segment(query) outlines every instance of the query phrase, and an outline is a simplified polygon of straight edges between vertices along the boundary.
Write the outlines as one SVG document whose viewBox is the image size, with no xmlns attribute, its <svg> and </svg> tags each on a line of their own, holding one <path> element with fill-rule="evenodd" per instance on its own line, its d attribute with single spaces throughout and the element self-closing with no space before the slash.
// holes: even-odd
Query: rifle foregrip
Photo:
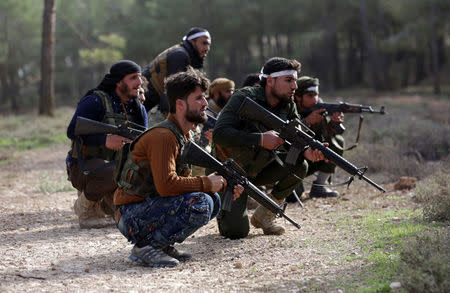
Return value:
<svg viewBox="0 0 450 293">
<path fill-rule="evenodd" d="M 352 175 L 359 175 L 359 169 L 351 163 L 349 162 L 339 155 L 332 150 L 321 143 L 315 140 L 309 145 L 314 149 L 318 149 L 323 153 L 324 157 L 348 173 Z"/>
</svg>

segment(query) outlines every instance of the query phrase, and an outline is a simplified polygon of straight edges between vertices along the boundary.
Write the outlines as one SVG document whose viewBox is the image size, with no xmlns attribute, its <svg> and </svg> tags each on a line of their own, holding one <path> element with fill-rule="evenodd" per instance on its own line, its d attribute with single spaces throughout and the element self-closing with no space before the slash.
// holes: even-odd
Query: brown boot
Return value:
<svg viewBox="0 0 450 293">
<path fill-rule="evenodd" d="M 81 229 L 97 228 L 101 228 L 110 226 L 114 225 L 114 221 L 104 213 L 100 205 L 100 202 L 92 201 L 88 200 L 84 194 L 84 192 L 78 192 L 78 197 L 74 205 L 74 210 L 79 219 L 79 224 Z"/>
<path fill-rule="evenodd" d="M 275 214 L 270 211 L 263 206 L 259 206 L 255 211 L 251 218 L 250 222 L 254 227 L 263 229 L 264 234 L 269 235 L 281 235 L 285 233 L 284 227 L 275 224 Z M 268 196 L 275 201 L 279 205 L 285 200 L 280 200 L 276 199 L 271 195 Z"/>
</svg>

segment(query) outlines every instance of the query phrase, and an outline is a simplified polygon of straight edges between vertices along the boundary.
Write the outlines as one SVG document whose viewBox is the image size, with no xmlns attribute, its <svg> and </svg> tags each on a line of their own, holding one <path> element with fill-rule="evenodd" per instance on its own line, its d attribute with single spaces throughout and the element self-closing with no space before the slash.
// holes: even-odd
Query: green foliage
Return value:
<svg viewBox="0 0 450 293">
<path fill-rule="evenodd" d="M 55 87 L 56 102 L 73 105 L 84 92 L 96 85 L 112 63 L 122 58 L 133 60 L 143 67 L 164 49 L 180 41 L 191 26 L 203 26 L 213 34 L 211 51 L 205 61 L 205 70 L 211 80 L 222 75 L 233 79 L 237 85 L 241 84 L 246 74 L 259 71 L 264 61 L 273 56 L 280 56 L 299 59 L 303 63 L 302 73 L 319 76 L 322 91 L 338 88 L 347 88 L 353 85 L 362 86 L 369 84 L 369 73 L 367 44 L 362 34 L 360 0 L 325 1 L 289 1 L 282 4 L 269 0 L 192 0 L 79 0 L 77 1 L 56 1 Z M 447 36 L 449 3 L 445 0 L 425 1 L 414 0 L 408 1 L 367 0 L 368 18 L 374 49 L 385 78 L 385 89 L 416 84 L 428 78 L 425 85 L 432 86 L 430 38 L 430 4 L 437 8 L 436 35 L 441 69 L 445 70 L 449 68 L 447 60 L 449 51 Z M 0 92 L 0 106 L 5 107 L 11 104 L 13 99 L 19 106 L 33 106 L 37 104 L 40 76 L 40 50 L 43 1 L 25 0 L 5 0 L 0 2 L 0 22 L 5 29 L 0 32 L 0 76 L 6 76 L 0 83 L 3 90 L 7 79 L 8 90 Z M 441 76 L 442 91 L 448 91 L 448 80 L 443 70 Z"/>
<path fill-rule="evenodd" d="M 447 170 L 439 170 L 439 171 L 425 179 L 417 183 L 415 191 L 417 201 L 423 204 L 423 215 L 426 220 L 433 221 L 450 221 L 450 174 L 448 174 Z"/>
<path fill-rule="evenodd" d="M 449 292 L 450 288 L 450 247 L 448 244 L 449 234 L 447 229 L 447 232 L 428 232 L 423 234 L 417 235 L 407 242 L 400 254 L 400 260 L 398 268 L 398 275 L 403 288 L 410 292 Z"/>
<path fill-rule="evenodd" d="M 118 60 L 123 59 L 121 51 L 125 46 L 125 39 L 117 34 L 111 34 L 107 35 L 100 35 L 99 39 L 105 46 L 100 48 L 86 49 L 80 49 L 81 64 L 85 66 L 100 64 L 101 65 L 109 65 L 111 62 L 111 60 Z"/>
</svg>

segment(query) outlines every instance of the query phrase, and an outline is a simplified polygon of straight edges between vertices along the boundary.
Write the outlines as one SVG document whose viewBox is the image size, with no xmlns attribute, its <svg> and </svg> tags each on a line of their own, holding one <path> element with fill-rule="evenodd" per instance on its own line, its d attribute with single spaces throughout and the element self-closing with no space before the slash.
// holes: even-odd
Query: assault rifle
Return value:
<svg viewBox="0 0 450 293">
<path fill-rule="evenodd" d="M 185 162 L 185 163 L 211 169 L 215 171 L 227 180 L 227 187 L 222 204 L 222 210 L 231 211 L 231 209 L 233 198 L 233 190 L 235 185 L 239 184 L 244 187 L 244 192 L 254 199 L 260 204 L 278 216 L 282 216 L 296 227 L 300 229 L 300 225 L 286 215 L 281 207 L 249 181 L 246 177 L 245 171 L 234 161 L 230 158 L 224 163 L 222 163 L 213 157 L 199 146 L 191 141 L 186 144 L 181 154 L 181 161 Z"/>
<path fill-rule="evenodd" d="M 214 128 L 215 125 L 217 121 L 217 119 L 211 115 L 207 113 L 206 114 L 208 118 L 208 119 L 203 125 L 203 126 L 200 137 L 199 145 L 202 147 L 204 147 L 208 145 L 209 143 L 208 139 L 205 136 L 205 132 L 213 128 Z"/>
<path fill-rule="evenodd" d="M 367 167 L 358 168 L 330 149 L 300 129 L 301 122 L 297 119 L 286 122 L 247 97 L 240 106 L 239 115 L 244 118 L 262 123 L 266 127 L 279 132 L 279 137 L 285 140 L 290 146 L 290 147 L 287 157 L 286 163 L 294 165 L 304 145 L 307 145 L 314 149 L 320 150 L 327 159 L 347 172 L 352 175 L 348 183 L 349 186 L 355 176 L 357 176 L 361 179 L 367 182 L 379 190 L 385 192 L 383 188 L 367 177 L 363 175 L 367 171 Z"/>
<path fill-rule="evenodd" d="M 348 103 L 344 102 L 336 103 L 327 103 L 323 102 L 325 103 L 318 103 L 309 111 L 312 111 L 320 109 L 325 109 L 329 116 L 336 112 L 349 113 L 360 113 L 379 114 L 383 115 L 386 114 L 385 111 L 385 107 L 383 106 L 380 107 L 380 110 L 375 110 L 370 106 L 361 105 Z"/>
<path fill-rule="evenodd" d="M 306 110 L 300 110 L 299 113 L 303 118 L 308 115 L 313 111 L 321 109 L 325 109 L 324 115 L 331 116 L 333 113 L 338 112 L 354 114 L 359 113 L 379 114 L 383 115 L 386 114 L 384 106 L 380 106 L 380 110 L 375 110 L 370 106 L 363 105 L 357 104 L 353 104 L 344 102 L 336 103 L 328 103 L 324 102 L 322 103 L 318 102 L 314 107 Z M 345 127 L 341 122 L 332 126 L 334 130 L 337 134 L 341 134 L 345 131 Z M 362 124 L 363 120 L 362 115 L 360 118 L 360 122 L 358 130 L 358 134 L 356 142 L 356 145 L 350 148 L 351 149 L 357 145 Z"/>
<path fill-rule="evenodd" d="M 133 140 L 146 130 L 145 127 L 130 121 L 125 121 L 124 123 L 117 126 L 100 122 L 83 117 L 78 116 L 76 122 L 74 133 L 76 136 L 82 135 L 101 134 L 99 133 L 115 134 Z"/>
</svg>

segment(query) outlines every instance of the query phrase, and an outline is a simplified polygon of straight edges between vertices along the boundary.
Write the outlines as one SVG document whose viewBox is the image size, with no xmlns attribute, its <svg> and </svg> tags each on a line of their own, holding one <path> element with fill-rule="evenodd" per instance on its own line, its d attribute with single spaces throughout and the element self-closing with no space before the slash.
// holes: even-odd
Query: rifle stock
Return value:
<svg viewBox="0 0 450 293">
<path fill-rule="evenodd" d="M 278 216 L 283 217 L 299 229 L 300 225 L 286 215 L 281 207 L 274 201 L 250 182 L 243 173 L 245 172 L 232 159 L 228 159 L 226 163 L 222 163 L 213 157 L 192 141 L 186 144 L 181 154 L 181 160 L 185 163 L 207 168 L 212 169 L 227 180 L 227 190 L 223 199 L 222 209 L 229 212 L 231 209 L 233 197 L 233 190 L 235 185 L 239 184 L 244 187 L 244 192 L 254 199 L 260 204 Z"/>
<path fill-rule="evenodd" d="M 241 117 L 260 122 L 267 127 L 279 132 L 279 136 L 290 144 L 291 148 L 300 149 L 307 145 L 314 149 L 320 150 L 327 159 L 348 173 L 361 179 L 367 182 L 379 190 L 385 193 L 384 189 L 369 178 L 364 175 L 367 168 L 358 168 L 330 149 L 300 129 L 295 121 L 286 122 L 266 109 L 247 97 L 240 106 L 239 113 Z"/>
<path fill-rule="evenodd" d="M 82 135 L 103 134 L 114 134 L 122 136 L 129 139 L 133 140 L 140 135 L 143 131 L 144 127 L 136 124 L 140 129 L 131 128 L 126 126 L 128 125 L 136 126 L 127 121 L 122 125 L 117 126 L 100 122 L 98 121 L 78 116 L 76 122 L 74 132 L 76 136 Z"/>
</svg>

